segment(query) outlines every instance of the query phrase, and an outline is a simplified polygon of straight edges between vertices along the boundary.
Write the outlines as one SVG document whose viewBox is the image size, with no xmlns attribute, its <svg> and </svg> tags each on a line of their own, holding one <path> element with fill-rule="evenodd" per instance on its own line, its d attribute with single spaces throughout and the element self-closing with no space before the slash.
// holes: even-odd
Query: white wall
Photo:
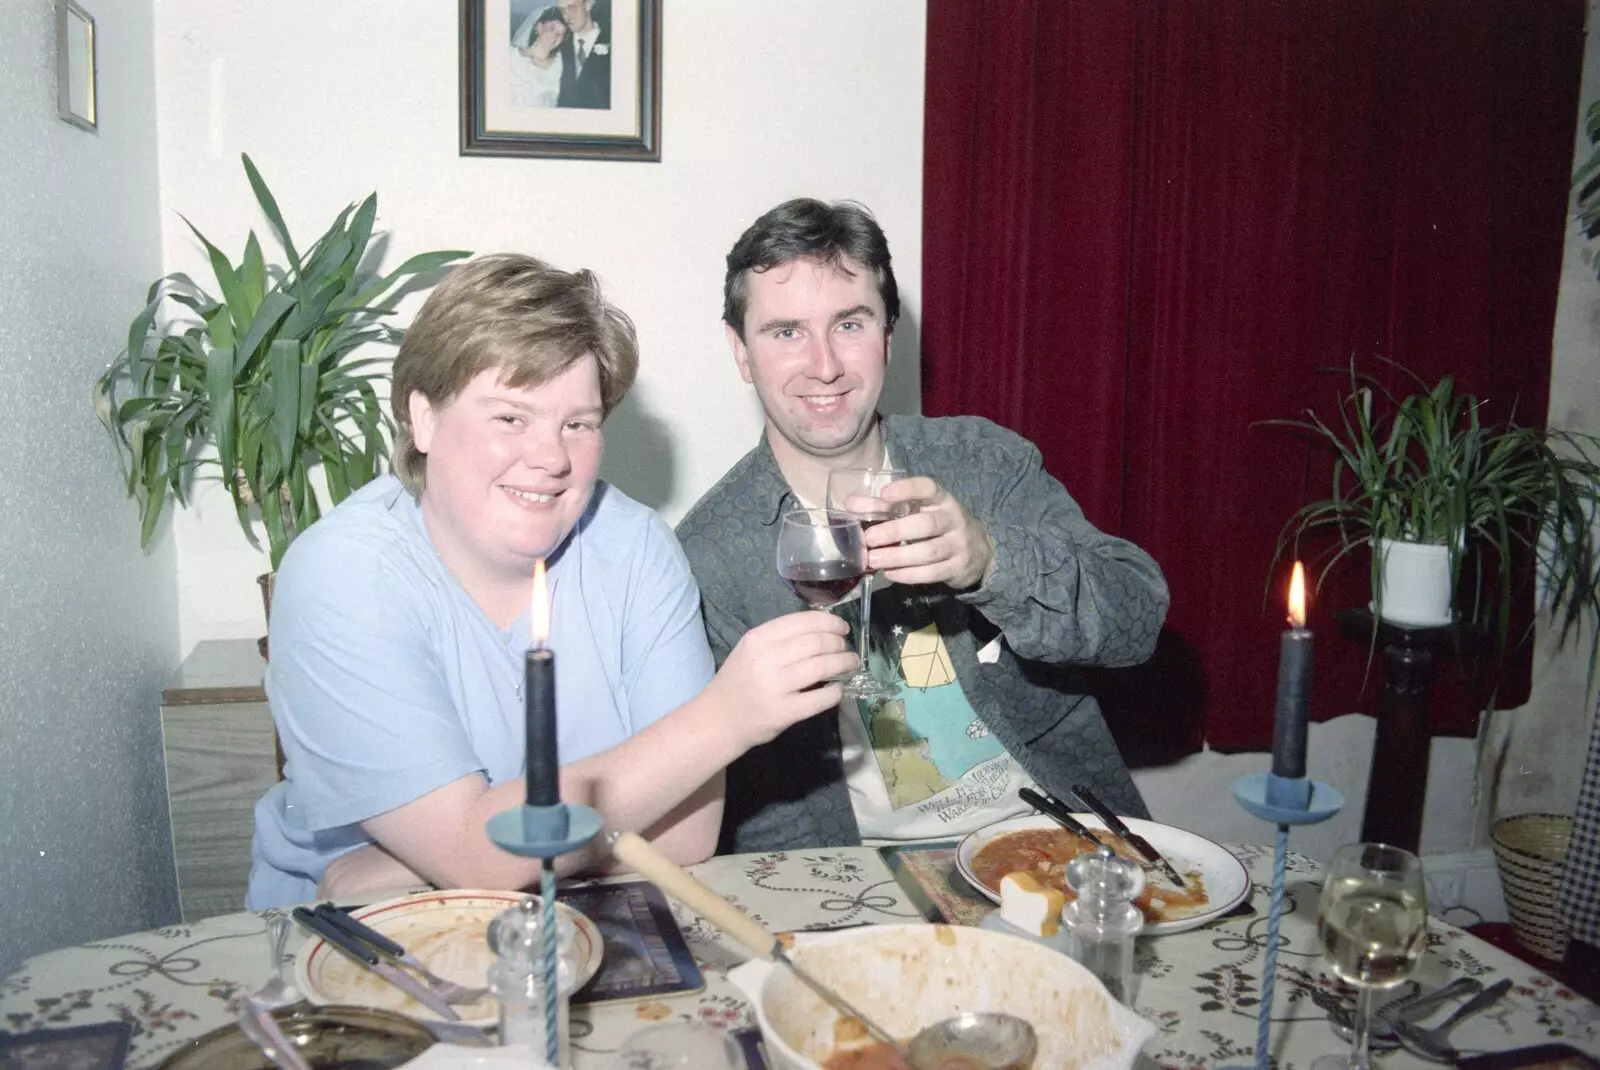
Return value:
<svg viewBox="0 0 1600 1070">
<path fill-rule="evenodd" d="M 164 800 L 158 712 L 160 690 L 177 662 L 176 602 L 171 542 L 141 554 L 134 506 L 124 495 L 111 443 L 92 413 L 90 386 L 121 346 L 148 284 L 160 273 L 150 0 L 97 0 L 92 5 L 100 41 L 100 131 L 85 133 L 56 118 L 54 3 L 50 0 L 7 0 L 0 13 L 0 298 L 0 549 L 0 883 L 7 917 L 0 925 L 0 976 L 31 952 L 176 920 L 177 905 Z"/>
<path fill-rule="evenodd" d="M 638 325 L 643 351 L 638 387 L 608 426 L 608 477 L 675 519 L 759 437 L 758 409 L 733 367 L 720 325 L 723 258 L 738 234 L 761 212 L 789 196 L 852 197 L 872 206 L 890 238 L 907 313 L 897 340 L 896 407 L 917 398 L 915 326 L 919 320 L 924 6 L 919 0 L 792 2 L 788 0 L 699 0 L 664 4 L 662 160 L 658 163 L 468 158 L 457 154 L 457 5 L 431 0 L 405 2 L 284 0 L 268 5 L 220 5 L 210 0 L 161 0 L 156 6 L 160 163 L 169 270 L 205 271 L 204 261 L 175 213 L 181 211 L 223 248 L 236 255 L 250 226 L 263 230 L 237 157 L 247 151 L 269 180 L 292 230 L 311 240 L 344 204 L 377 190 L 381 226 L 394 232 L 389 261 L 431 248 L 529 252 L 567 268 L 590 267 Z M 173 523 L 180 562 L 180 620 L 184 650 L 203 638 L 260 635 L 264 626 L 254 578 L 267 565 L 237 531 L 231 504 L 214 489 Z"/>
</svg>

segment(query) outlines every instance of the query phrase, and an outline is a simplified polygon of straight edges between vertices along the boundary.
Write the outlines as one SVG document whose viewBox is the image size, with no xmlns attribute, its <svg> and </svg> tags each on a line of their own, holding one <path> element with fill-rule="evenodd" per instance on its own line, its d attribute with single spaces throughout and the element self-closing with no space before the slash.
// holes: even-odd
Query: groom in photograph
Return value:
<svg viewBox="0 0 1600 1070">
<path fill-rule="evenodd" d="M 559 0 L 558 7 L 568 31 L 559 47 L 562 63 L 558 106 L 566 108 L 610 109 L 611 35 L 601 19 L 609 20 L 609 3 L 597 14 L 595 0 Z"/>
</svg>

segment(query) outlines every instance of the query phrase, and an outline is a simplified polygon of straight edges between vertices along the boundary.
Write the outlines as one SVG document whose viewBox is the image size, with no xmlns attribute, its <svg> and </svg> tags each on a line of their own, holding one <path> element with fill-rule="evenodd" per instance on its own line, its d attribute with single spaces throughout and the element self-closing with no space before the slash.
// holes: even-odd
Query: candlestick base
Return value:
<svg viewBox="0 0 1600 1070">
<path fill-rule="evenodd" d="M 1283 908 L 1288 833 L 1291 826 L 1317 823 L 1329 819 L 1342 809 L 1344 796 L 1330 784 L 1305 778 L 1287 778 L 1268 773 L 1245 775 L 1232 782 L 1231 791 L 1239 805 L 1252 815 L 1276 825 L 1275 855 L 1268 916 L 1267 944 L 1260 988 L 1257 1040 L 1253 1067 L 1227 1067 L 1222 1070 L 1268 1070 L 1272 1060 L 1269 1054 L 1270 1021 L 1274 999 L 1280 924 Z"/>
<path fill-rule="evenodd" d="M 552 806 L 522 806 L 496 814 L 487 824 L 486 829 L 492 841 L 503 850 L 520 856 L 549 859 L 578 850 L 590 842 L 603 829 L 603 820 L 599 812 L 587 806 L 559 803 Z"/>
<path fill-rule="evenodd" d="M 1327 820 L 1339 812 L 1345 803 L 1342 793 L 1328 783 L 1301 778 L 1285 778 L 1268 773 L 1240 776 L 1231 785 L 1232 794 L 1239 805 L 1254 816 L 1274 824 L 1293 825 L 1313 824 Z"/>
</svg>

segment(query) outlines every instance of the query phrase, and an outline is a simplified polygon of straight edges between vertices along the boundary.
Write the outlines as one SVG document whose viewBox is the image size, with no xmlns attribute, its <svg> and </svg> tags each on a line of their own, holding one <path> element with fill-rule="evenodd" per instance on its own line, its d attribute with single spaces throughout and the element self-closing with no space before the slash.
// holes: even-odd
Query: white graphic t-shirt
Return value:
<svg viewBox="0 0 1600 1070">
<path fill-rule="evenodd" d="M 1002 819 L 1032 812 L 1017 796 L 1018 789 L 1034 782 L 977 716 L 963 692 L 945 644 L 935 625 L 908 632 L 903 627 L 874 628 L 873 670 L 881 679 L 898 681 L 902 693 L 891 699 L 845 701 L 840 707 L 843 762 L 847 784 L 863 841 L 868 844 L 959 837 Z M 875 600 L 875 611 L 889 600 Z"/>
<path fill-rule="evenodd" d="M 911 630 L 884 617 L 895 599 L 873 599 L 873 641 L 868 659 L 877 678 L 898 682 L 901 694 L 891 699 L 843 701 L 840 705 L 841 753 L 847 785 L 864 845 L 962 836 L 1000 820 L 1033 812 L 1017 795 L 1018 789 L 1035 783 L 980 720 L 963 693 L 946 645 L 933 622 Z M 869 587 L 881 591 L 893 582 L 880 575 L 861 585 L 842 603 L 854 629 L 860 626 L 856 602 Z M 998 638 L 976 654 L 987 663 L 998 658 Z M 886 444 L 881 467 L 894 466 Z M 800 506 L 813 505 L 796 494 Z"/>
</svg>

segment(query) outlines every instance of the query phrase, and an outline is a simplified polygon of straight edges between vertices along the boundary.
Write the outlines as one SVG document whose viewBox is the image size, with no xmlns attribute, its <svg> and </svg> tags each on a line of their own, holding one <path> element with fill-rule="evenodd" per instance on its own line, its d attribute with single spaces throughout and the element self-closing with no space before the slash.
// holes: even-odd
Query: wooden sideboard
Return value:
<svg viewBox="0 0 1600 1070">
<path fill-rule="evenodd" d="M 278 778 L 275 731 L 263 686 L 264 663 L 254 639 L 201 641 L 184 661 L 163 694 L 161 717 L 168 800 L 181 911 L 184 922 L 242 910 L 250 868 L 255 803 Z"/>
</svg>

